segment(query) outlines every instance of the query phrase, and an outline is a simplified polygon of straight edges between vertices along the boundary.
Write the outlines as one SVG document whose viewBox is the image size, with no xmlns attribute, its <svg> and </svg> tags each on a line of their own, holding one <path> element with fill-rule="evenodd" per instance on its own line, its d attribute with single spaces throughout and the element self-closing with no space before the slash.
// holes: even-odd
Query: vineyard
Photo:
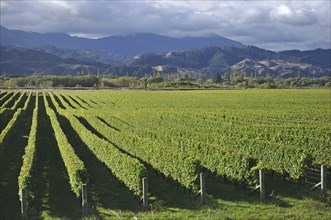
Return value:
<svg viewBox="0 0 331 220">
<path fill-rule="evenodd" d="M 82 185 L 87 184 L 87 210 L 91 219 L 181 219 L 258 218 L 331 219 L 330 191 L 325 191 L 323 197 L 318 190 L 309 190 L 314 184 L 318 184 L 320 176 L 314 176 L 315 180 L 307 181 L 313 168 L 325 166 L 328 173 L 331 166 L 331 90 L 283 90 L 199 91 L 63 91 L 0 91 L 0 146 L 1 172 L 0 219 L 21 219 L 21 202 L 24 196 L 28 219 L 80 219 L 82 215 Z M 260 203 L 258 192 L 247 193 L 259 184 L 259 173 L 262 169 L 265 173 L 267 196 L 265 203 Z M 206 200 L 202 205 L 199 199 L 200 173 L 206 174 Z M 148 177 L 148 208 L 142 203 L 144 177 Z M 330 178 L 325 175 L 330 190 Z"/>
</svg>

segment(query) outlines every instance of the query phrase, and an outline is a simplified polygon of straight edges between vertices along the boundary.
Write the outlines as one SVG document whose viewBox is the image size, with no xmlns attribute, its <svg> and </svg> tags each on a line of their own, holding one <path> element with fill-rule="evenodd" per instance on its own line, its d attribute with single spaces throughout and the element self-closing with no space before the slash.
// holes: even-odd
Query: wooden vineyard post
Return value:
<svg viewBox="0 0 331 220">
<path fill-rule="evenodd" d="M 146 209 L 148 208 L 148 181 L 147 177 L 144 177 L 142 180 L 143 194 L 143 198 L 142 196 L 143 202 L 143 208 Z"/>
<path fill-rule="evenodd" d="M 200 173 L 200 190 L 201 199 L 200 201 L 202 206 L 205 202 L 205 177 L 204 173 Z"/>
<path fill-rule="evenodd" d="M 82 187 L 82 208 L 83 216 L 89 215 L 88 214 L 88 208 L 87 193 L 87 184 L 83 184 Z"/>
<path fill-rule="evenodd" d="M 321 194 L 322 196 L 326 195 L 327 187 L 327 170 L 325 165 L 321 165 Z"/>
<path fill-rule="evenodd" d="M 264 168 L 263 168 L 259 170 L 259 177 L 260 187 L 259 185 L 260 193 L 260 200 L 263 201 L 265 200 L 265 172 Z"/>
<path fill-rule="evenodd" d="M 22 195 L 21 202 L 21 208 L 22 220 L 26 220 L 28 219 L 27 216 L 27 200 L 26 195 L 26 191 L 23 187 L 23 189 L 21 189 L 21 197 Z"/>
</svg>

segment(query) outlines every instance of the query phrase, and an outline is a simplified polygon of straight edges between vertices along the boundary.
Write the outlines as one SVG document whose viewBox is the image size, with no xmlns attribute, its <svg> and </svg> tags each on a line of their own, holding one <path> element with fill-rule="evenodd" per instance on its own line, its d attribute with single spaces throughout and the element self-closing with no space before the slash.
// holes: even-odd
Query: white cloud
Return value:
<svg viewBox="0 0 331 220">
<path fill-rule="evenodd" d="M 73 0 L 69 1 L 28 0 L 17 1 L 1 0 L 0 8 L 1 12 L 1 24 L 9 28 L 40 32 L 64 32 L 83 36 L 96 37 L 114 35 L 124 35 L 138 33 L 155 33 L 178 37 L 193 36 L 199 36 L 215 34 L 224 36 L 251 45 L 264 46 L 269 49 L 278 50 L 279 46 L 293 48 L 294 46 L 298 49 L 317 46 L 330 47 L 330 0 L 298 1 L 287 1 L 283 0 L 277 1 L 177 1 L 148 1 L 77 1 Z"/>
<path fill-rule="evenodd" d="M 286 24 L 293 25 L 311 25 L 316 23 L 317 19 L 316 14 L 316 10 L 312 9 L 297 8 L 293 9 L 289 7 L 284 5 L 280 5 L 280 6 L 272 10 L 270 13 L 272 20 Z"/>
</svg>

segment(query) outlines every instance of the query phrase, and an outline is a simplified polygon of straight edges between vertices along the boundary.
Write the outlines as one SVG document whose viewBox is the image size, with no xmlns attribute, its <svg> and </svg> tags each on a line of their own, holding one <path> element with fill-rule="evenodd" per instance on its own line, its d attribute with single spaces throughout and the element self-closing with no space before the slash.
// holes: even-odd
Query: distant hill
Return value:
<svg viewBox="0 0 331 220">
<path fill-rule="evenodd" d="M 154 74 L 154 69 L 149 66 L 132 65 L 128 66 L 123 64 L 117 65 L 101 63 L 102 62 L 87 61 L 75 59 L 71 57 L 63 58 L 50 53 L 44 52 L 34 49 L 11 47 L 1 47 L 0 74 L 17 75 L 30 75 L 35 73 L 38 74 L 64 75 L 89 74 L 97 75 L 98 74 L 104 74 L 116 76 L 131 76 L 142 77 L 146 74 Z M 54 48 L 53 52 L 57 50 Z"/>
<path fill-rule="evenodd" d="M 1 55 L 0 70 L 1 74 L 7 73 L 13 75 L 29 75 L 34 73 L 53 74 L 59 75 L 74 74 L 80 73 L 82 71 L 88 72 L 92 72 L 96 73 L 98 68 L 103 68 L 108 65 L 94 62 L 85 62 L 72 59 L 64 59 L 55 55 L 31 49 L 11 47 L 1 47 Z"/>
<path fill-rule="evenodd" d="M 319 49 L 311 51 L 287 51 L 278 53 L 250 46 L 245 48 L 225 47 L 209 47 L 201 49 L 190 50 L 182 52 L 171 52 L 160 54 L 147 54 L 132 57 L 127 63 L 121 63 L 120 58 L 116 61 L 111 60 L 117 56 L 102 52 L 86 50 L 61 49 L 54 47 L 45 47 L 33 49 L 10 47 L 1 47 L 1 51 L 0 74 L 23 75 L 29 75 L 34 73 L 45 74 L 54 74 L 59 75 L 88 73 L 93 74 L 104 74 L 116 76 L 131 76 L 142 77 L 159 73 L 166 74 L 171 74 L 185 71 L 197 73 L 206 78 L 212 78 L 218 74 L 223 74 L 226 72 L 244 72 L 248 76 L 295 77 L 299 75 L 305 77 L 313 77 L 330 76 L 330 60 L 331 50 L 323 50 Z"/>
<path fill-rule="evenodd" d="M 180 39 L 153 34 L 139 34 L 127 36 L 113 36 L 96 39 L 90 39 L 78 37 L 73 37 L 64 33 L 49 33 L 43 34 L 32 32 L 27 32 L 16 30 L 10 30 L 0 25 L 1 30 L 0 33 L 0 46 L 13 46 L 27 48 L 32 48 L 46 46 L 54 46 L 60 48 L 94 50 L 120 55 L 130 56 L 147 53 L 158 53 L 172 51 L 181 51 L 196 48 L 201 48 L 209 46 L 221 46 L 244 47 L 244 45 L 239 42 L 228 39 L 220 36 L 200 37 L 189 37 Z"/>
<path fill-rule="evenodd" d="M 231 72 L 244 72 L 248 76 L 259 76 L 266 77 L 264 76 L 279 77 L 295 77 L 299 76 L 306 77 L 316 77 L 329 76 L 331 71 L 310 64 L 300 63 L 293 63 L 278 59 L 279 60 L 269 60 L 255 61 L 247 58 L 231 66 Z"/>
<path fill-rule="evenodd" d="M 252 46 L 242 47 L 243 48 L 229 47 L 215 47 L 210 47 L 179 52 L 171 52 L 160 54 L 145 54 L 135 58 L 131 64 L 138 65 L 166 66 L 189 69 L 193 69 L 204 73 L 210 75 L 218 73 L 231 72 L 237 71 L 244 72 L 249 75 L 252 73 L 257 73 L 262 76 L 269 74 L 274 77 L 283 76 L 297 76 L 300 71 L 301 76 L 313 77 L 326 76 L 330 76 L 331 49 L 319 49 L 308 51 L 291 51 L 275 52 Z"/>
</svg>

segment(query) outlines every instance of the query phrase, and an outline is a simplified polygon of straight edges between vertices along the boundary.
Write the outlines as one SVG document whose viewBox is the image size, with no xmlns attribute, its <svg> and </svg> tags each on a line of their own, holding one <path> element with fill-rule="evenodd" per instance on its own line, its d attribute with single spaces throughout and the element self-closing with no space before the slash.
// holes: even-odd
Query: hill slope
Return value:
<svg viewBox="0 0 331 220">
<path fill-rule="evenodd" d="M 270 74 L 274 77 L 282 75 L 297 75 L 300 70 L 301 76 L 305 76 L 309 77 L 326 76 L 330 75 L 331 49 L 326 50 L 320 49 L 309 51 L 286 51 L 277 53 L 272 51 L 266 50 L 252 46 L 247 47 L 240 48 L 230 47 L 209 47 L 201 49 L 197 49 L 180 52 L 172 52 L 161 54 L 146 54 L 135 58 L 132 63 L 136 65 L 167 66 L 181 68 L 198 70 L 207 74 L 211 74 L 238 71 L 246 72 L 248 74 L 257 72 L 263 75 Z"/>
<path fill-rule="evenodd" d="M 30 49 L 23 48 L 7 47 L 1 47 L 1 52 L 0 73 L 2 74 L 6 73 L 16 75 L 29 75 L 35 73 L 54 74 L 58 75 L 75 74 L 84 70 L 88 72 L 91 71 L 96 72 L 98 67 L 104 67 L 105 64 L 98 63 L 78 61 L 73 59 L 64 59 L 49 53 L 39 51 Z"/>
</svg>

